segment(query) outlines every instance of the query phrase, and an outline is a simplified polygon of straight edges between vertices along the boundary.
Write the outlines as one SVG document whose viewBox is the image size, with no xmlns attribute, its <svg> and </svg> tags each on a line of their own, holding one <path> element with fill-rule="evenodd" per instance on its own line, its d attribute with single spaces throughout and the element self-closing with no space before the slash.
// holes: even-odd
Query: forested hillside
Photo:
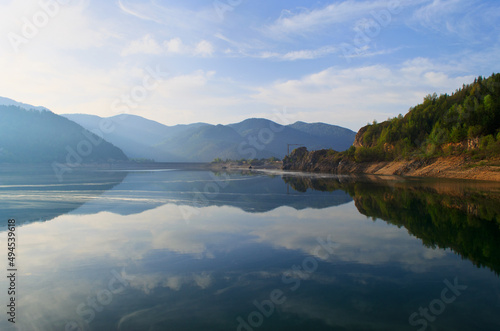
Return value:
<svg viewBox="0 0 500 331">
<path fill-rule="evenodd" d="M 375 123 L 361 128 L 356 137 L 354 147 L 350 149 L 348 155 L 353 156 L 357 162 L 391 160 L 416 157 L 428 157 L 469 153 L 483 157 L 500 153 L 500 74 L 494 74 L 488 78 L 478 77 L 473 83 L 463 86 L 450 95 L 446 94 L 438 96 L 434 93 L 425 97 L 423 103 L 411 108 L 405 116 L 399 116 L 381 123 Z"/>
<path fill-rule="evenodd" d="M 486 79 L 479 77 L 470 85 L 464 85 L 451 95 L 443 94 L 438 97 L 436 94 L 425 96 L 423 103 L 411 108 L 408 113 L 386 121 L 365 126 L 358 131 L 353 145 L 346 152 L 337 152 L 333 150 L 319 150 L 310 152 L 304 148 L 299 148 L 283 159 L 283 170 L 293 170 L 336 173 L 365 173 L 385 175 L 399 175 L 471 179 L 500 181 L 500 94 L 500 74 L 494 74 Z"/>
</svg>

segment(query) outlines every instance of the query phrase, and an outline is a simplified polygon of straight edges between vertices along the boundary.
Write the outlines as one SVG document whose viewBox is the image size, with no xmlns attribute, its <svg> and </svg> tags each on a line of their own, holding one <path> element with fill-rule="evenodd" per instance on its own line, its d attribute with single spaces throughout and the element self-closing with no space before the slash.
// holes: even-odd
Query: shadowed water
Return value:
<svg viewBox="0 0 500 331">
<path fill-rule="evenodd" d="M 486 183 L 366 177 L 337 177 L 274 173 L 218 173 L 167 169 L 163 171 L 76 171 L 59 182 L 49 169 L 17 170 L 2 168 L 0 179 L 1 242 L 5 243 L 7 219 L 17 219 L 18 285 L 16 327 L 24 330 L 498 330 L 500 302 L 500 218 L 500 185 Z M 14 329 L 2 314 L 0 330 Z M 8 285 L 2 276 L 0 290 L 5 293 Z"/>
</svg>

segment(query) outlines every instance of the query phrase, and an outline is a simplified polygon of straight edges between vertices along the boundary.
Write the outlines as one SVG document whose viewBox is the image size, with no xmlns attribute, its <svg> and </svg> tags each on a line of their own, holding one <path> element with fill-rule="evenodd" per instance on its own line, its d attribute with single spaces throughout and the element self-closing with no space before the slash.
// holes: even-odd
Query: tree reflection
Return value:
<svg viewBox="0 0 500 331">
<path fill-rule="evenodd" d="M 399 227 L 404 226 L 410 234 L 420 239 L 425 246 L 444 249 L 448 248 L 474 263 L 478 267 L 488 267 L 498 275 L 500 274 L 500 185 L 496 183 L 422 180 L 383 180 L 378 177 L 358 177 L 323 178 L 285 177 L 284 181 L 297 190 L 303 192 L 309 189 L 324 191 L 343 190 L 352 196 L 359 212 L 375 220 L 380 219 Z"/>
</svg>

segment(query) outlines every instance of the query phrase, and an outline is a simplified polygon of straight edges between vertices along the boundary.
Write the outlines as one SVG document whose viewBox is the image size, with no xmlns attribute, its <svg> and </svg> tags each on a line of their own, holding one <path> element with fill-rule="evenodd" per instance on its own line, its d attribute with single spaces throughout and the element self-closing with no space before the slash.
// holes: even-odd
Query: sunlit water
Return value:
<svg viewBox="0 0 500 331">
<path fill-rule="evenodd" d="M 50 170 L 16 171 L 3 168 L 0 179 L 0 197 L 2 274 L 7 275 L 7 219 L 16 218 L 17 260 L 16 325 L 7 322 L 8 284 L 5 276 L 1 276 L 0 287 L 3 309 L 0 330 L 83 330 L 500 330 L 500 257 L 499 185 L 491 184 L 392 179 L 388 180 L 359 178 L 255 173 L 214 173 L 206 171 L 82 171 L 69 174 L 60 183 Z"/>
</svg>

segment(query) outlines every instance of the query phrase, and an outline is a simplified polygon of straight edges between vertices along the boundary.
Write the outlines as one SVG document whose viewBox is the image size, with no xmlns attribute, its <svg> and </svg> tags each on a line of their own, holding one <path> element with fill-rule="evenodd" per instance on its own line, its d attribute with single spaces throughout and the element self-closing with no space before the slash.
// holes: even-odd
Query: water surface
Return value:
<svg viewBox="0 0 500 331">
<path fill-rule="evenodd" d="M 221 173 L 176 170 L 160 171 L 76 171 L 59 182 L 49 170 L 17 171 L 2 168 L 0 180 L 1 242 L 5 243 L 7 218 L 18 220 L 18 286 L 16 327 L 24 330 L 498 330 L 500 302 L 500 203 L 499 185 L 488 183 L 385 178 L 315 176 L 303 174 Z M 13 329 L 3 316 L 0 329 Z M 0 290 L 5 293 L 8 286 L 2 276 Z"/>
</svg>

